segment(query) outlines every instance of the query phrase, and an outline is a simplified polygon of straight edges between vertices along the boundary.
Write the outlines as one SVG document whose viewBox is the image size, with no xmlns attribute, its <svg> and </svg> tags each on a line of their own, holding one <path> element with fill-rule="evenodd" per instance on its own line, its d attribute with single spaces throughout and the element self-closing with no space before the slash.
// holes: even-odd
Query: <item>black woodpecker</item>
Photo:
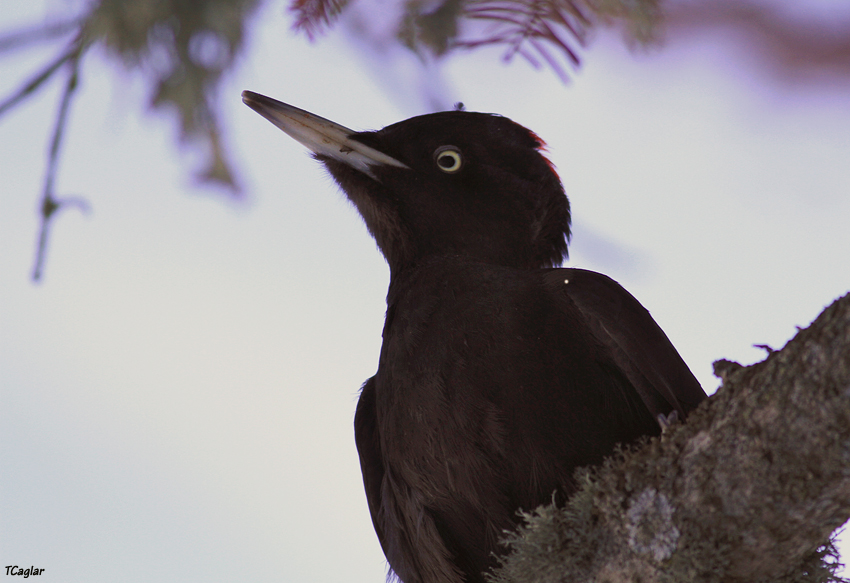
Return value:
<svg viewBox="0 0 850 583">
<path fill-rule="evenodd" d="M 518 526 L 517 510 L 565 500 L 575 489 L 574 469 L 599 463 L 619 445 L 661 433 L 662 424 L 685 417 L 706 395 L 661 328 L 638 301 L 610 277 L 589 271 L 558 267 L 566 257 L 570 226 L 570 205 L 556 172 L 540 151 L 543 145 L 537 135 L 503 116 L 454 110 L 415 117 L 375 131 L 357 132 L 270 98 L 245 90 L 242 101 L 314 152 L 356 207 L 389 265 L 391 275 L 381 353 L 376 374 L 364 383 L 353 423 L 371 519 L 391 569 L 404 583 L 482 583 L 504 548 L 499 542 L 504 530 Z"/>
</svg>

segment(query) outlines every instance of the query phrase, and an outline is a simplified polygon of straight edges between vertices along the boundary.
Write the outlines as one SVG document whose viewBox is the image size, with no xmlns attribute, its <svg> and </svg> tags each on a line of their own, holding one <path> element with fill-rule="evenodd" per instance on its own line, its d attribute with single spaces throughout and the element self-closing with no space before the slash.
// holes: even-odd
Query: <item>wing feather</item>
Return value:
<svg viewBox="0 0 850 583">
<path fill-rule="evenodd" d="M 638 392 L 645 405 L 655 418 L 662 414 L 667 419 L 674 410 L 682 420 L 706 398 L 706 394 L 667 336 L 643 306 L 624 288 L 607 276 L 582 269 L 562 268 L 550 270 L 546 275 L 548 285 L 562 289 L 562 293 L 578 308 L 596 339 L 611 350 L 612 357 Z"/>
</svg>

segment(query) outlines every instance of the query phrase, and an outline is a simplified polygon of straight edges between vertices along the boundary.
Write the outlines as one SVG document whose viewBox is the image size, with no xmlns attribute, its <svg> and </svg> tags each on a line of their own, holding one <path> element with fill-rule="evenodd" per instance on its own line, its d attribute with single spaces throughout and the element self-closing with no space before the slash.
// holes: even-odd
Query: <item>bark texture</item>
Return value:
<svg viewBox="0 0 850 583">
<path fill-rule="evenodd" d="M 720 389 L 682 424 L 673 426 L 660 437 L 631 450 L 620 452 L 600 467 L 582 472 L 582 487 L 565 508 L 544 507 L 526 515 L 527 526 L 507 538 L 512 550 L 492 579 L 498 583 L 549 582 L 805 582 L 842 581 L 834 575 L 837 557 L 828 537 L 850 517 L 850 293 L 832 304 L 808 328 L 801 330 L 782 350 L 771 353 L 764 361 L 745 368 L 726 360 L 715 363 L 715 373 L 724 380 Z"/>
</svg>

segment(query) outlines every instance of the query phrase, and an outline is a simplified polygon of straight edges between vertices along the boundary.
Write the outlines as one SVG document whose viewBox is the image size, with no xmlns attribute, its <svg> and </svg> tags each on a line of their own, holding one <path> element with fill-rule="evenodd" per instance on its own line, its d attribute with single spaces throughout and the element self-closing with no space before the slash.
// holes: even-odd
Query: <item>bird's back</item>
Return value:
<svg viewBox="0 0 850 583">
<path fill-rule="evenodd" d="M 454 257 L 427 261 L 391 284 L 379 371 L 364 388 L 356 422 L 358 442 L 372 517 L 391 565 L 404 582 L 483 581 L 481 573 L 493 565 L 492 553 L 500 553 L 499 538 L 517 523 L 517 509 L 529 510 L 550 501 L 555 492 L 562 502 L 572 491 L 575 468 L 598 463 L 619 444 L 660 432 L 654 416 L 616 362 L 610 347 L 596 337 L 587 318 L 565 292 L 550 283 L 552 270 L 522 270 L 490 265 Z"/>
</svg>

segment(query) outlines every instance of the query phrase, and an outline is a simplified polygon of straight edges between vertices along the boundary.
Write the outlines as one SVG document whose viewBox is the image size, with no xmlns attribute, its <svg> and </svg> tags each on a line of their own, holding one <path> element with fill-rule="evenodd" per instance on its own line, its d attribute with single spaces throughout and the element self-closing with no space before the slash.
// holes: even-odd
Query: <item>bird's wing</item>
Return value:
<svg viewBox="0 0 850 583">
<path fill-rule="evenodd" d="M 372 521 L 385 555 L 388 555 L 382 526 L 379 519 L 379 513 L 381 506 L 381 487 L 384 477 L 384 467 L 376 421 L 375 402 L 374 376 L 364 383 L 356 410 L 354 423 L 355 433 L 355 440 L 358 451 L 365 490 Z"/>
<path fill-rule="evenodd" d="M 579 310 L 596 339 L 610 349 L 612 357 L 638 392 L 646 407 L 657 420 L 661 414 L 666 419 L 675 411 L 681 420 L 707 396 L 668 338 L 649 313 L 632 295 L 616 282 L 605 275 L 581 269 L 562 268 L 549 270 L 545 276 L 549 285 L 565 294 Z"/>
</svg>

